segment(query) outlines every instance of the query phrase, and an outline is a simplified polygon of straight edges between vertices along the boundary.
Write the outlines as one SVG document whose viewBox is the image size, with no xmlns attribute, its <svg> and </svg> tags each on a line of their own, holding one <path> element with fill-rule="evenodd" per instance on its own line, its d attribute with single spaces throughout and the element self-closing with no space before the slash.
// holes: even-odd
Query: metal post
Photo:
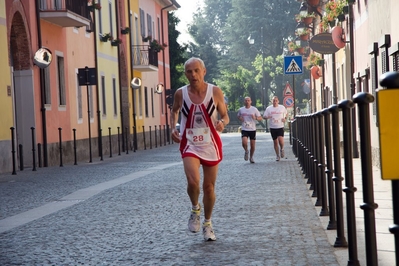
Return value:
<svg viewBox="0 0 399 266">
<path fill-rule="evenodd" d="M 146 150 L 146 145 L 145 130 L 145 126 L 142 126 L 143 132 L 143 138 L 144 146 L 144 150 Z"/>
<path fill-rule="evenodd" d="M 117 132 L 118 136 L 118 155 L 121 155 L 120 138 L 120 127 L 117 127 L 117 130 L 118 134 Z"/>
<path fill-rule="evenodd" d="M 111 131 L 111 127 L 107 128 L 109 129 L 109 143 L 110 153 L 110 157 L 112 157 L 112 144 Z M 127 150 L 127 146 L 126 144 L 126 148 Z"/>
<path fill-rule="evenodd" d="M 362 92 L 354 95 L 353 97 L 354 101 L 358 106 L 358 110 L 360 141 L 361 164 L 362 174 L 363 196 L 364 203 L 360 206 L 364 212 L 366 255 L 367 265 L 378 265 L 377 242 L 376 237 L 375 214 L 375 209 L 379 207 L 374 201 L 373 178 L 372 174 L 373 170 L 372 167 L 370 125 L 370 121 L 369 104 L 374 102 L 374 96 L 371 94 Z"/>
<path fill-rule="evenodd" d="M 342 109 L 343 127 L 343 136 L 345 179 L 345 183 L 346 187 L 342 190 L 346 193 L 347 225 L 348 243 L 348 251 L 349 255 L 348 261 L 348 265 L 359 265 L 357 249 L 356 226 L 355 204 L 355 200 L 354 193 L 358 190 L 354 187 L 353 174 L 353 169 L 352 144 L 352 136 L 351 127 L 352 123 L 351 118 L 351 110 L 355 104 L 350 100 L 341 100 L 338 105 Z"/>
<path fill-rule="evenodd" d="M 338 105 L 332 105 L 328 108 L 332 116 L 332 136 L 333 144 L 334 172 L 333 170 L 334 175 L 333 180 L 335 184 L 336 205 L 337 227 L 337 236 L 333 247 L 347 247 L 348 245 L 344 233 L 344 221 L 343 210 L 342 187 L 342 183 L 343 179 L 341 175 L 341 168 L 340 145 L 340 136 L 339 117 L 338 117 L 340 109 L 339 109 Z"/>
<path fill-rule="evenodd" d="M 63 158 L 62 147 L 62 128 L 60 127 L 58 128 L 59 134 L 59 149 L 60 163 L 60 167 L 63 167 L 63 163 L 62 156 Z"/>
<path fill-rule="evenodd" d="M 16 175 L 16 163 L 15 152 L 16 154 L 15 147 L 15 141 L 14 132 L 15 128 L 14 127 L 10 127 L 11 133 L 12 150 L 11 148 L 12 156 L 12 162 L 13 168 L 12 175 Z"/>
<path fill-rule="evenodd" d="M 73 132 L 73 142 L 74 158 L 74 165 L 77 165 L 77 153 L 76 138 L 76 130 L 74 127 Z"/>
<path fill-rule="evenodd" d="M 92 153 L 91 138 L 91 134 L 90 117 L 90 108 L 89 91 L 89 87 L 87 84 L 87 102 L 88 124 L 89 144 L 89 161 L 91 164 L 92 160 Z"/>
<path fill-rule="evenodd" d="M 126 126 L 125 130 L 126 134 L 125 135 L 125 140 L 127 144 L 128 141 L 128 136 L 127 131 L 128 133 L 128 129 Z M 126 154 L 129 154 L 128 148 L 126 146 Z"/>
<path fill-rule="evenodd" d="M 35 140 L 35 128 L 33 127 L 31 127 L 32 137 L 32 149 L 33 163 L 33 167 L 32 171 L 36 171 L 36 156 L 35 145 L 36 147 Z"/>
<path fill-rule="evenodd" d="M 150 149 L 152 149 L 152 137 L 151 134 L 152 136 L 151 131 L 151 126 L 149 126 L 149 137 L 150 145 Z"/>
<path fill-rule="evenodd" d="M 327 204 L 326 178 L 325 171 L 325 163 L 324 142 L 324 138 L 323 115 L 320 110 L 316 115 L 317 115 L 318 125 L 319 143 L 318 151 L 319 157 L 319 164 L 318 164 L 320 176 L 320 182 L 319 189 L 320 187 L 321 207 L 322 207 L 319 215 L 322 216 L 329 216 L 329 210 Z"/>
<path fill-rule="evenodd" d="M 324 116 L 324 125 L 325 139 L 326 161 L 326 168 L 325 173 L 327 178 L 328 200 L 330 212 L 329 213 L 329 223 L 326 230 L 336 229 L 337 227 L 335 212 L 335 200 L 333 183 L 332 178 L 333 174 L 332 165 L 332 158 L 331 135 L 331 127 L 330 111 L 326 108 L 321 111 Z"/>
</svg>

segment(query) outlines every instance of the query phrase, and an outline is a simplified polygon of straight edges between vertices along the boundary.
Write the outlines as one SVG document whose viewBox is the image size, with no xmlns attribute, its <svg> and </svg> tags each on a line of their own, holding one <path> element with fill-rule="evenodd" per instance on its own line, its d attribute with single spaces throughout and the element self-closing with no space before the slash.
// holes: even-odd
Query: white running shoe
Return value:
<svg viewBox="0 0 399 266">
<path fill-rule="evenodd" d="M 285 153 L 283 148 L 282 150 L 281 148 L 280 153 L 281 158 L 285 158 Z"/>
<path fill-rule="evenodd" d="M 250 159 L 250 163 L 255 163 L 254 159 L 251 157 Z"/>
<path fill-rule="evenodd" d="M 216 239 L 216 237 L 213 230 L 211 222 L 204 222 L 202 226 L 204 239 L 206 241 L 215 241 Z"/>
<path fill-rule="evenodd" d="M 248 160 L 248 156 L 249 152 L 247 151 L 245 151 L 244 158 L 245 162 L 246 161 Z"/>
<path fill-rule="evenodd" d="M 190 216 L 188 223 L 188 228 L 190 232 L 196 233 L 200 231 L 201 224 L 200 221 L 200 214 L 201 210 L 193 210 L 192 208 Z"/>
<path fill-rule="evenodd" d="M 278 156 L 276 156 L 276 161 L 279 161 L 280 159 L 280 157 Z"/>
</svg>

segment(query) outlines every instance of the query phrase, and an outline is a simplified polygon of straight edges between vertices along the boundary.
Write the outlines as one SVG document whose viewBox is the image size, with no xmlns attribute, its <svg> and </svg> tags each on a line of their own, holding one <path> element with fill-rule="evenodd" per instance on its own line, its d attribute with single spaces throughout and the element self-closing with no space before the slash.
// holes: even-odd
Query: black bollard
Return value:
<svg viewBox="0 0 399 266">
<path fill-rule="evenodd" d="M 63 167 L 63 163 L 62 156 L 63 158 L 62 147 L 62 128 L 60 127 L 58 128 L 59 134 L 59 151 L 60 163 L 60 167 Z"/>
<path fill-rule="evenodd" d="M 127 147 L 128 139 L 128 135 L 127 131 L 128 133 L 128 129 L 126 126 L 125 131 L 125 135 L 126 149 L 126 154 L 129 154 L 128 148 Z"/>
<path fill-rule="evenodd" d="M 73 132 L 73 142 L 74 158 L 74 165 L 77 165 L 77 150 L 76 135 L 76 130 L 74 127 Z"/>
<path fill-rule="evenodd" d="M 33 167 L 32 171 L 36 171 L 36 153 L 35 146 L 36 148 L 35 139 L 35 128 L 33 127 L 31 127 L 32 141 L 32 151 Z"/>
<path fill-rule="evenodd" d="M 159 144 L 160 142 L 159 146 L 161 147 L 162 145 L 162 132 L 161 125 L 159 125 Z"/>
<path fill-rule="evenodd" d="M 164 146 L 166 146 L 167 142 L 167 136 L 166 125 L 162 126 L 164 127 Z"/>
<path fill-rule="evenodd" d="M 38 164 L 40 169 L 42 166 L 42 162 L 41 157 L 42 159 L 41 152 L 41 143 L 39 143 L 37 144 L 38 156 Z"/>
<path fill-rule="evenodd" d="M 154 129 L 154 136 L 155 144 L 155 148 L 157 148 L 157 127 L 155 124 Z"/>
<path fill-rule="evenodd" d="M 133 135 L 134 140 L 133 138 L 134 146 L 133 144 L 134 148 L 134 152 L 136 152 L 137 148 L 137 130 L 135 126 L 133 127 L 133 131 L 134 137 Z"/>
<path fill-rule="evenodd" d="M 15 152 L 16 154 L 15 147 L 15 141 L 14 132 L 15 128 L 14 127 L 10 127 L 11 133 L 11 139 L 12 147 L 11 151 L 12 155 L 12 162 L 13 168 L 12 175 L 16 175 L 16 163 Z"/>
<path fill-rule="evenodd" d="M 118 143 L 118 155 L 121 155 L 121 151 L 120 140 L 120 127 L 117 127 L 118 137 L 117 141 Z"/>
<path fill-rule="evenodd" d="M 166 125 L 166 132 L 169 146 L 171 143 L 171 139 L 169 125 Z"/>
<path fill-rule="evenodd" d="M 372 167 L 371 146 L 370 125 L 369 104 L 374 102 L 374 96 L 368 93 L 362 92 L 354 95 L 353 100 L 358 106 L 358 110 L 360 141 L 360 153 L 362 174 L 363 196 L 364 203 L 360 207 L 364 210 L 365 235 L 366 253 L 367 265 L 378 265 L 377 245 L 375 219 L 375 209 L 379 207 L 374 201 L 373 178 L 372 174 L 373 170 Z"/>
<path fill-rule="evenodd" d="M 352 131 L 351 110 L 354 106 L 353 101 L 349 100 L 342 100 L 337 104 L 342 111 L 343 125 L 343 145 L 344 149 L 345 183 L 346 187 L 342 190 L 346 193 L 347 227 L 348 241 L 348 252 L 349 256 L 348 265 L 359 265 L 358 254 L 357 249 L 356 226 L 355 203 L 354 193 L 358 190 L 354 187 L 353 174 L 353 167 L 352 144 Z"/>
<path fill-rule="evenodd" d="M 334 170 L 334 175 L 333 180 L 335 184 L 336 211 L 337 221 L 337 236 L 333 247 L 347 247 L 348 245 L 345 237 L 344 230 L 343 202 L 342 193 L 342 183 L 343 179 L 341 175 L 341 167 L 340 144 L 340 136 L 339 115 L 340 109 L 337 104 L 329 106 L 329 111 L 331 112 L 332 122 L 332 132 L 333 148 Z"/>
<path fill-rule="evenodd" d="M 332 165 L 332 158 L 331 135 L 331 127 L 330 111 L 326 108 L 321 111 L 324 116 L 324 126 L 325 140 L 326 162 L 326 168 L 325 172 L 327 180 L 328 199 L 329 209 L 329 222 L 327 228 L 329 230 L 336 229 L 337 226 L 335 212 L 335 200 L 333 183 L 332 178 L 333 174 Z"/>
<path fill-rule="evenodd" d="M 23 171 L 24 170 L 24 166 L 23 153 L 23 148 L 22 144 L 19 144 L 19 155 L 20 155 L 19 159 L 20 167 L 20 171 Z"/>
<path fill-rule="evenodd" d="M 142 126 L 143 132 L 143 138 L 144 146 L 144 150 L 146 150 L 146 141 L 145 130 L 145 126 Z"/>
<path fill-rule="evenodd" d="M 112 157 L 112 144 L 111 131 L 111 127 L 107 128 L 109 129 L 109 145 L 110 153 L 110 157 Z M 127 145 L 126 144 L 126 149 L 129 149 L 127 147 L 129 146 Z"/>
<path fill-rule="evenodd" d="M 150 149 L 152 149 L 152 137 L 151 130 L 151 126 L 149 126 L 149 137 L 150 145 Z"/>
<path fill-rule="evenodd" d="M 99 137 L 101 145 L 100 154 L 99 153 L 100 157 L 100 161 L 103 161 L 103 156 L 102 141 L 102 127 L 99 131 Z M 90 156 L 90 161 L 91 163 L 92 159 Z"/>
<path fill-rule="evenodd" d="M 137 138 L 136 133 L 136 129 L 133 125 L 133 145 L 132 149 L 133 147 L 133 152 L 136 152 L 137 148 L 136 144 Z"/>
<path fill-rule="evenodd" d="M 326 178 L 325 169 L 325 160 L 324 145 L 325 147 L 324 140 L 324 124 L 323 115 L 321 111 L 320 111 L 316 113 L 318 124 L 318 131 L 317 129 L 319 141 L 318 145 L 319 165 L 318 163 L 319 171 L 319 186 L 319 190 L 321 201 L 321 210 L 319 215 L 322 216 L 329 216 L 329 210 L 327 204 Z"/>
</svg>

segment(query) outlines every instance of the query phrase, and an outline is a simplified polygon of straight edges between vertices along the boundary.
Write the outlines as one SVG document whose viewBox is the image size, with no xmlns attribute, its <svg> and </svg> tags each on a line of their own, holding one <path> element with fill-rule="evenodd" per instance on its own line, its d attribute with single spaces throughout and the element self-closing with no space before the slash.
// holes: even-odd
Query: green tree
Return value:
<svg viewBox="0 0 399 266">
<path fill-rule="evenodd" d="M 188 45 L 182 46 L 177 42 L 180 32 L 176 30 L 176 25 L 181 21 L 175 16 L 174 12 L 168 12 L 168 28 L 169 36 L 168 34 L 169 42 L 170 68 L 171 88 L 174 89 L 180 88 L 180 87 L 185 85 L 187 81 L 184 75 L 184 68 L 183 64 L 187 59 L 186 51 Z"/>
</svg>

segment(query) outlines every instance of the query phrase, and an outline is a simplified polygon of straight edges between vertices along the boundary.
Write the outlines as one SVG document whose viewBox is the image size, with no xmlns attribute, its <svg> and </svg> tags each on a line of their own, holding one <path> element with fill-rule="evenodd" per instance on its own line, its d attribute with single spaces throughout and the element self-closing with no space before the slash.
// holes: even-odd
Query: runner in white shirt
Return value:
<svg viewBox="0 0 399 266">
<path fill-rule="evenodd" d="M 282 105 L 278 105 L 279 101 L 277 96 L 272 97 L 272 105 L 267 107 L 264 113 L 264 118 L 269 120 L 269 126 L 271 135 L 274 143 L 274 147 L 276 155 L 276 161 L 279 161 L 280 159 L 285 157 L 284 148 L 284 124 L 287 118 L 287 109 Z"/>
<path fill-rule="evenodd" d="M 253 157 L 255 149 L 256 131 L 256 121 L 262 120 L 262 116 L 257 108 L 251 105 L 252 102 L 250 97 L 244 97 L 244 106 L 239 109 L 237 115 L 238 119 L 242 122 L 241 130 L 242 146 L 245 152 L 244 156 L 244 160 L 248 161 L 248 155 L 249 153 L 250 163 L 254 163 Z M 248 137 L 250 140 L 250 150 L 248 153 Z"/>
</svg>

